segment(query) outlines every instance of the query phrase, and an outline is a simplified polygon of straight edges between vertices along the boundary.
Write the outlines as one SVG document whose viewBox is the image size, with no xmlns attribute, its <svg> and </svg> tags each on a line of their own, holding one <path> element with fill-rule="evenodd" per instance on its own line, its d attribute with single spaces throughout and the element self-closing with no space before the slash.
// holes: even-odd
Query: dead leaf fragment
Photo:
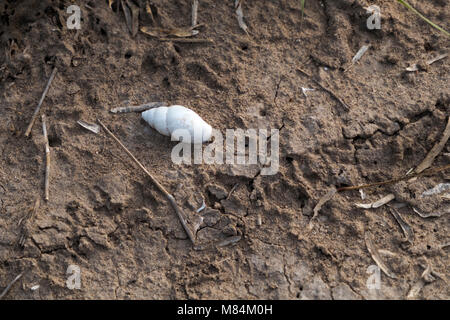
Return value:
<svg viewBox="0 0 450 320">
<path fill-rule="evenodd" d="M 337 190 L 333 185 L 332 188 L 322 197 L 314 208 L 313 211 L 313 216 L 310 221 L 309 224 L 309 229 L 311 230 L 313 227 L 313 221 L 318 218 L 317 217 L 319 213 L 320 210 L 325 203 L 332 199 L 335 194 L 336 194 Z"/>
<path fill-rule="evenodd" d="M 248 36 L 248 27 L 244 21 L 244 18 L 242 8 L 242 4 L 243 0 L 236 0 L 235 3 L 236 12 L 238 23 L 241 29 L 243 29 L 247 34 Z"/>
</svg>

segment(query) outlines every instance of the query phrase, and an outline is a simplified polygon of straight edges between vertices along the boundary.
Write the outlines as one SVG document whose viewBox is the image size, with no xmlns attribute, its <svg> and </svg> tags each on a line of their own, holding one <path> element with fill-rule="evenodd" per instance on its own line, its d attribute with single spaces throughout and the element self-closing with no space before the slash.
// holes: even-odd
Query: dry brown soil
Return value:
<svg viewBox="0 0 450 320">
<path fill-rule="evenodd" d="M 0 290 L 19 273 L 25 273 L 4 298 L 15 299 L 336 299 L 404 299 L 427 265 L 443 277 L 425 285 L 416 298 L 429 299 L 448 299 L 449 201 L 440 195 L 421 199 L 422 192 L 448 180 L 450 172 L 368 190 L 366 200 L 361 200 L 359 191 L 341 192 L 323 206 L 311 232 L 307 228 L 313 208 L 332 185 L 342 186 L 373 182 L 401 175 L 419 164 L 441 136 L 449 115 L 449 59 L 443 59 L 427 67 L 423 62 L 449 49 L 449 40 L 393 0 L 368 1 L 342 0 L 306 1 L 306 13 L 301 23 L 300 0 L 245 1 L 242 8 L 249 28 L 249 36 L 239 28 L 232 1 L 200 0 L 199 23 L 205 24 L 197 37 L 213 39 L 213 44 L 164 42 L 139 32 L 134 38 L 128 30 L 123 12 L 109 9 L 107 1 L 1 0 L 0 13 Z M 215 128 L 224 133 L 227 128 L 271 128 L 280 130 L 280 168 L 276 176 L 259 175 L 261 166 L 245 168 L 238 165 L 174 165 L 169 154 L 176 143 L 152 129 L 135 113 L 115 115 L 108 112 L 113 107 L 161 100 L 190 107 Z M 148 169 L 174 195 L 193 226 L 199 214 L 205 218 L 197 233 L 198 242 L 216 241 L 238 234 L 243 238 L 234 245 L 194 250 L 169 203 L 129 158 L 103 131 L 98 136 L 77 125 L 78 120 L 93 122 L 100 117 Z M 152 0 L 154 23 L 141 5 L 139 23 L 146 26 L 183 27 L 191 24 L 191 1 Z M 28 138 L 23 135 L 54 65 L 59 69 L 40 112 L 47 115 L 51 153 L 50 201 L 43 200 L 45 158 L 40 116 Z M 382 258 L 398 279 L 381 274 L 381 290 L 367 289 L 368 267 L 374 264 L 363 238 L 369 230 Z M 393 192 L 403 218 L 416 234 L 412 244 L 406 242 L 401 229 L 386 206 L 371 210 L 357 208 L 354 203 L 374 201 Z M 409 1 L 427 17 L 449 30 L 450 3 L 444 0 L 428 1 Z M 382 16 L 381 30 L 367 30 L 365 6 L 379 4 Z M 67 7 L 73 3 L 80 5 L 82 13 L 81 30 L 66 29 Z M 81 290 L 68 290 L 66 270 L 70 264 L 81 268 Z M 372 46 L 362 59 L 345 73 L 355 53 L 364 43 Z M 449 143 L 435 160 L 433 166 L 449 164 Z M 19 226 L 19 222 L 39 198 L 41 205 L 34 215 Z M 441 217 L 423 219 L 411 209 L 444 213 Z M 347 108 L 316 84 L 313 78 L 345 102 Z M 420 71 L 408 73 L 404 69 L 415 62 L 421 66 Z M 195 213 L 204 198 L 208 209 Z M 26 238 L 22 249 L 17 243 L 22 234 Z M 302 87 L 316 89 L 303 95 Z M 228 199 L 224 198 L 237 185 Z"/>
</svg>

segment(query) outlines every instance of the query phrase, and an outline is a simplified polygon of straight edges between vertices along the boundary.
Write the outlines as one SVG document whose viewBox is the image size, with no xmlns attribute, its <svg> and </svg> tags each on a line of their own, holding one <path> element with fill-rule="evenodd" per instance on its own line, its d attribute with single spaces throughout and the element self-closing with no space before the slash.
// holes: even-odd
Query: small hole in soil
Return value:
<svg viewBox="0 0 450 320">
<path fill-rule="evenodd" d="M 427 245 L 427 250 L 431 250 L 431 246 L 429 245 Z"/>
<path fill-rule="evenodd" d="M 241 44 L 241 50 L 245 51 L 248 50 L 248 45 L 246 44 Z"/>
<path fill-rule="evenodd" d="M 434 49 L 432 45 L 430 44 L 432 43 L 426 42 L 424 45 L 424 49 L 427 51 L 433 51 Z"/>
<path fill-rule="evenodd" d="M 49 142 L 50 147 L 60 146 L 62 142 L 59 136 L 53 134 L 48 136 Z"/>
<path fill-rule="evenodd" d="M 267 115 L 267 114 L 266 110 L 260 110 L 260 116 L 264 116 L 263 117 Z"/>
<path fill-rule="evenodd" d="M 131 50 L 130 50 L 126 52 L 124 57 L 126 58 L 124 59 L 128 59 L 131 58 L 133 54 Z"/>
<path fill-rule="evenodd" d="M 163 80 L 163 84 L 168 87 L 170 87 L 171 84 L 168 78 L 169 77 L 165 77 Z"/>
<path fill-rule="evenodd" d="M 286 156 L 285 158 L 288 163 L 292 163 L 293 161 L 295 159 L 289 156 Z"/>
<path fill-rule="evenodd" d="M 179 46 L 175 45 L 174 44 L 174 48 L 177 53 L 180 53 L 181 52 L 181 48 Z"/>
</svg>

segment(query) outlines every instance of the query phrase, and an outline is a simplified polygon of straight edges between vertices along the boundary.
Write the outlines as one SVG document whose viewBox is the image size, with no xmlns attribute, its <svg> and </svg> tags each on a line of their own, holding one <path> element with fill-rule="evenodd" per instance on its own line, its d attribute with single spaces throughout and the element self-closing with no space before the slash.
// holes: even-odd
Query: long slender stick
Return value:
<svg viewBox="0 0 450 320">
<path fill-rule="evenodd" d="M 445 166 L 431 169 L 423 171 L 419 173 L 415 173 L 399 177 L 394 178 L 389 180 L 367 184 L 355 186 L 341 187 L 337 189 L 338 192 L 345 191 L 355 190 L 373 187 L 385 185 L 393 184 L 397 183 L 401 181 L 408 180 L 415 177 L 421 176 L 432 175 L 436 173 L 450 169 L 450 164 Z"/>
<path fill-rule="evenodd" d="M 156 38 L 157 40 L 164 41 L 169 41 L 187 43 L 213 43 L 215 42 L 211 39 L 195 38 L 169 38 L 165 37 L 167 38 Z"/>
<path fill-rule="evenodd" d="M 136 106 L 132 106 L 118 107 L 110 110 L 111 113 L 123 113 L 136 112 L 140 112 L 145 111 L 152 108 L 160 107 L 166 105 L 168 105 L 164 102 L 149 102 L 151 103 L 147 103 L 140 105 Z"/>
<path fill-rule="evenodd" d="M 0 299 L 2 299 L 9 291 L 14 284 L 16 282 L 22 277 L 23 273 L 20 273 L 16 278 L 12 280 L 9 284 L 3 291 L 0 295 Z"/>
<path fill-rule="evenodd" d="M 181 210 L 176 203 L 175 198 L 155 179 L 152 175 L 126 147 L 121 142 L 98 118 L 97 120 L 98 122 L 108 135 L 115 140 L 115 141 L 128 155 L 144 172 L 156 186 L 166 197 L 171 204 L 177 215 L 184 229 L 192 243 L 195 244 L 195 240 L 194 236 L 192 232 L 187 225 L 186 221 Z"/>
<path fill-rule="evenodd" d="M 48 201 L 49 199 L 49 183 L 50 163 L 50 150 L 48 137 L 46 125 L 46 119 L 45 115 L 42 115 L 42 123 L 43 133 L 45 141 L 46 164 L 45 179 L 45 200 Z"/>
<path fill-rule="evenodd" d="M 198 4 L 198 0 L 193 0 L 192 9 L 192 14 L 191 21 L 192 27 L 195 27 L 197 24 L 197 18 Z"/>
<path fill-rule="evenodd" d="M 32 129 L 32 127 L 40 110 L 42 104 L 45 98 L 51 84 L 56 74 L 57 70 L 57 69 L 55 66 L 48 81 L 40 100 L 35 110 L 31 120 L 25 133 L 25 135 L 27 138 Z"/>
</svg>

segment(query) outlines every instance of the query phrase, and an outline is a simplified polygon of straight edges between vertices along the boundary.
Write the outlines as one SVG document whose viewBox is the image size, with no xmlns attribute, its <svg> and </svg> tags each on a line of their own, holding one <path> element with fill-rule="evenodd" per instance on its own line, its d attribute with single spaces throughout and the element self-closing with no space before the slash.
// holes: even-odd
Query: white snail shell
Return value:
<svg viewBox="0 0 450 320">
<path fill-rule="evenodd" d="M 211 139 L 212 131 L 212 127 L 207 123 L 195 112 L 181 105 L 175 105 L 168 107 L 161 107 L 155 108 L 142 112 L 142 118 L 152 127 L 162 134 L 167 136 L 171 136 L 173 141 L 179 141 L 178 136 L 173 134 L 175 130 L 180 129 L 188 130 L 187 131 L 190 135 L 192 143 L 201 143 L 209 141 Z"/>
</svg>

